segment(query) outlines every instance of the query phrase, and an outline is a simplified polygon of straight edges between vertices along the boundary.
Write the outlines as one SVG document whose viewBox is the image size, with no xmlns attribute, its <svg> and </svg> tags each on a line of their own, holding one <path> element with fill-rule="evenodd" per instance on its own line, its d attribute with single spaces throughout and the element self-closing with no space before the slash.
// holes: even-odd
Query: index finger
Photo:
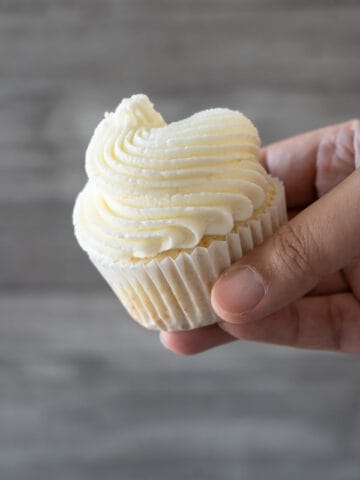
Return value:
<svg viewBox="0 0 360 480">
<path fill-rule="evenodd" d="M 352 121 L 347 122 L 327 127 L 312 131 L 280 141 L 265 147 L 261 150 L 260 161 L 270 174 L 279 178 L 284 182 L 288 207 L 300 207 L 308 205 L 318 197 L 318 193 L 316 189 L 317 177 L 317 165 L 319 158 L 320 147 L 325 145 L 330 153 L 332 151 L 336 152 L 339 146 L 336 142 L 341 142 L 343 137 L 340 132 L 351 130 L 352 125 Z"/>
</svg>

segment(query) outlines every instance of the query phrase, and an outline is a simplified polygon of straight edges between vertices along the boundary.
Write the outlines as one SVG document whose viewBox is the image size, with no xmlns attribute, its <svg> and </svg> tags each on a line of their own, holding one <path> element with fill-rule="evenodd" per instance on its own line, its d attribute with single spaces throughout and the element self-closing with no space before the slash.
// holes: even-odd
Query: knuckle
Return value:
<svg viewBox="0 0 360 480">
<path fill-rule="evenodd" d="M 339 129 L 335 138 L 335 158 L 333 159 L 334 165 L 338 167 L 347 165 L 350 171 L 352 170 L 354 157 L 354 130 L 355 124 L 354 121 L 351 127 L 347 125 Z"/>
<path fill-rule="evenodd" d="M 318 196 L 321 196 L 336 185 L 343 179 L 352 173 L 356 165 L 355 159 L 358 154 L 357 139 L 358 133 L 360 129 L 360 123 L 358 119 L 354 119 L 338 125 L 336 129 L 327 131 L 319 143 L 316 154 L 316 160 L 315 185 Z"/>
<path fill-rule="evenodd" d="M 355 168 L 359 168 L 360 164 L 360 119 L 355 119 L 357 120 L 353 120 L 352 124 L 353 140 L 353 145 L 355 160 Z"/>
<path fill-rule="evenodd" d="M 275 259 L 275 264 L 277 263 L 278 267 L 282 274 L 288 272 L 289 275 L 299 277 L 305 275 L 316 276 L 315 267 L 318 249 L 310 230 L 307 226 L 293 225 L 290 222 L 279 229 L 275 237 L 275 247 L 274 251 Z M 285 265 L 285 272 L 283 271 Z"/>
</svg>

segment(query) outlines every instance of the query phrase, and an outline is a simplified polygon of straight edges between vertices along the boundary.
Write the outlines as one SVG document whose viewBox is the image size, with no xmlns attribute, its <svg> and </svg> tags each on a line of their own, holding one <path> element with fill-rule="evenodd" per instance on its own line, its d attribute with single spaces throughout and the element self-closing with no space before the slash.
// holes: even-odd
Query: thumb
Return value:
<svg viewBox="0 0 360 480">
<path fill-rule="evenodd" d="M 246 322 L 264 317 L 278 310 L 311 290 L 321 278 L 338 270 L 360 255 L 360 170 L 356 170 L 347 179 L 295 217 L 259 246 L 238 261 L 222 274 L 213 287 L 211 298 L 214 310 L 223 320 L 234 323 Z"/>
</svg>

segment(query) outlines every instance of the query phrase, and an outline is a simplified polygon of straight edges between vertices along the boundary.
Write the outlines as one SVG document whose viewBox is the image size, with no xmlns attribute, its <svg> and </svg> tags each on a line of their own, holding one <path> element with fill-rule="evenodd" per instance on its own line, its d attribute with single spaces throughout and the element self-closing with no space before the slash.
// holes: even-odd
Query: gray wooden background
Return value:
<svg viewBox="0 0 360 480">
<path fill-rule="evenodd" d="M 85 182 L 84 151 L 93 129 L 105 110 L 112 110 L 123 97 L 138 92 L 147 93 L 167 120 L 175 120 L 212 105 L 243 109 L 258 124 L 264 143 L 313 128 L 359 116 L 360 94 L 360 1 L 310 0 L 181 0 L 104 0 L 100 1 L 0 0 L 0 480 L 106 480 L 110 479 L 303 480 L 360 479 L 360 357 L 310 352 L 240 342 L 191 358 L 178 357 L 161 348 L 156 335 L 133 324 L 74 241 L 70 216 L 75 195 Z"/>
</svg>

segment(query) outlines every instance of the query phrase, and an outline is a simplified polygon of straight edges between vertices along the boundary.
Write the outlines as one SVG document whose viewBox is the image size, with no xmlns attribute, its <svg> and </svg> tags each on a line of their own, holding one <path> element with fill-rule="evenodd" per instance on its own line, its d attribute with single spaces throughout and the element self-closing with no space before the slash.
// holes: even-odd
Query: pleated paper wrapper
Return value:
<svg viewBox="0 0 360 480">
<path fill-rule="evenodd" d="M 171 331 L 188 330 L 216 323 L 219 319 L 211 308 L 210 297 L 211 288 L 221 273 L 235 261 L 259 244 L 287 221 L 286 206 L 284 188 L 281 182 L 275 178 L 270 179 L 275 188 L 276 193 L 269 208 L 254 219 L 250 220 L 246 226 L 239 226 L 236 233 L 229 233 L 224 240 L 213 240 L 208 247 L 195 247 L 190 253 L 181 252 L 174 258 L 169 256 L 145 262 L 141 261 L 123 264 L 105 264 L 90 256 L 90 259 L 103 276 L 129 313 L 137 322 L 149 329 Z"/>
</svg>

